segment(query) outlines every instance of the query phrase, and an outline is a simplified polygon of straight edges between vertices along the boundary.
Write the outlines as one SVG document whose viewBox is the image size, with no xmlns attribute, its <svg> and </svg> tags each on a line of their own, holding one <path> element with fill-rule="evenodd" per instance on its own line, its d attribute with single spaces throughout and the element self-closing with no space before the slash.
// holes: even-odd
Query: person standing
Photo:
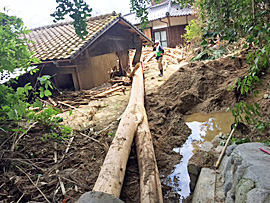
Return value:
<svg viewBox="0 0 270 203">
<path fill-rule="evenodd" d="M 163 48 L 160 44 L 160 42 L 157 38 L 155 41 L 155 45 L 154 46 L 153 51 L 156 51 L 156 57 L 158 64 L 158 68 L 160 71 L 160 72 L 159 76 L 162 77 L 163 75 L 163 70 L 162 61 L 164 53 L 164 49 Z"/>
</svg>

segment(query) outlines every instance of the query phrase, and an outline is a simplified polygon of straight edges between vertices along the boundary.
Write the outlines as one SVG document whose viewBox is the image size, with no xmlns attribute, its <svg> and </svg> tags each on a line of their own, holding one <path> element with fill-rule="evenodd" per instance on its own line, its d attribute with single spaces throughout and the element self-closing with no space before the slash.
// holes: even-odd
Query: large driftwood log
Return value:
<svg viewBox="0 0 270 203">
<path fill-rule="evenodd" d="M 149 127 L 146 112 L 143 108 L 143 113 L 144 117 L 143 122 L 139 124 L 135 139 L 136 143 L 137 158 L 138 160 L 140 179 L 140 203 L 162 203 L 163 199 L 160 179 L 155 156 L 152 139 Z"/>
<path fill-rule="evenodd" d="M 97 191 L 107 193 L 112 195 L 116 197 L 120 197 L 121 189 L 123 184 L 126 167 L 132 144 L 134 136 L 138 126 L 143 120 L 144 98 L 144 92 L 143 77 L 142 68 L 139 68 L 133 78 L 133 82 L 130 99 L 129 103 L 126 109 L 120 122 L 115 136 L 107 154 L 97 180 L 94 186 L 93 191 Z"/>
</svg>

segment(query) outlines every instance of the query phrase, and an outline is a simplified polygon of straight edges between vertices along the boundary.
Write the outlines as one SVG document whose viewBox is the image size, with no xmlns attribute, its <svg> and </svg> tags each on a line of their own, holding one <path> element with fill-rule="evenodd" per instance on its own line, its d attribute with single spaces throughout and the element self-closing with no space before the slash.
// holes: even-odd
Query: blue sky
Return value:
<svg viewBox="0 0 270 203">
<path fill-rule="evenodd" d="M 4 6 L 9 10 L 8 13 L 22 18 L 27 28 L 33 28 L 53 24 L 53 18 L 49 15 L 54 12 L 56 7 L 56 0 L 0 0 L 0 11 L 3 11 Z M 93 9 L 93 15 L 105 14 L 110 13 L 113 11 L 124 14 L 129 13 L 130 6 L 129 4 L 129 0 L 85 0 L 88 5 Z"/>
</svg>

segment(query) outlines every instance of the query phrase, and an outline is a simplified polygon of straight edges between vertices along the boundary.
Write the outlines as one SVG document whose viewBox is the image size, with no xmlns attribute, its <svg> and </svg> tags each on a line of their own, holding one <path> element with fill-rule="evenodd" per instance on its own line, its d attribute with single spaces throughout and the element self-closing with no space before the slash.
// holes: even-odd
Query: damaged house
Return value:
<svg viewBox="0 0 270 203">
<path fill-rule="evenodd" d="M 181 37 L 185 32 L 185 27 L 191 20 L 195 18 L 193 14 L 193 9 L 189 7 L 181 8 L 180 4 L 176 4 L 176 1 L 172 0 L 163 0 L 157 5 L 154 0 L 152 0 L 151 6 L 147 9 L 148 15 L 148 21 L 149 19 L 148 28 L 143 32 L 147 37 L 151 39 L 156 39 L 160 40 L 162 47 L 169 47 L 174 48 L 180 44 L 182 44 L 186 41 Z M 123 16 L 127 20 L 140 29 L 141 28 L 140 23 L 140 18 L 136 17 L 136 13 L 130 13 Z"/>
<path fill-rule="evenodd" d="M 89 33 L 84 40 L 79 38 L 76 34 L 72 22 L 56 24 L 51 25 L 34 29 L 26 37 L 35 43 L 29 45 L 29 49 L 35 53 L 34 56 L 42 61 L 36 64 L 40 70 L 35 77 L 29 75 L 31 74 L 26 74 L 19 79 L 19 83 L 24 84 L 29 81 L 33 84 L 36 79 L 37 75 L 51 75 L 54 83 L 57 88 L 80 90 L 89 89 L 107 82 L 110 78 L 111 71 L 116 69 L 123 73 L 127 70 L 129 58 L 128 49 L 136 49 L 136 51 L 133 63 L 139 62 L 141 54 L 142 44 L 152 44 L 151 40 L 146 37 L 141 31 L 119 15 L 115 14 L 109 14 L 91 18 L 87 20 L 87 30 Z"/>
</svg>

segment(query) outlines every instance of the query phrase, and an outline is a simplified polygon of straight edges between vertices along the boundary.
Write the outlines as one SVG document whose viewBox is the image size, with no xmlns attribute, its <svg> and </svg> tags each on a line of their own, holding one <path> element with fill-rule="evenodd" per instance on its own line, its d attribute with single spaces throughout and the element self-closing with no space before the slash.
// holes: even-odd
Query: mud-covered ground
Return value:
<svg viewBox="0 0 270 203">
<path fill-rule="evenodd" d="M 47 140 L 41 139 L 49 131 L 38 125 L 32 128 L 28 133 L 21 138 L 18 146 L 13 153 L 10 149 L 13 143 L 14 135 L 0 131 L 0 202 L 27 202 L 31 201 L 46 202 L 45 196 L 51 202 L 73 202 L 79 198 L 81 194 L 92 189 L 100 170 L 108 148 L 113 138 L 111 132 L 115 132 L 118 123 L 117 121 L 106 130 L 96 134 L 94 125 L 81 132 L 74 132 L 72 143 L 70 137 L 65 140 L 53 138 Z M 157 162 L 161 179 L 166 178 L 180 161 L 180 153 L 175 153 L 173 149 L 182 145 L 190 134 L 190 130 L 185 124 L 183 116 L 195 112 L 203 112 L 207 113 L 215 111 L 225 110 L 236 103 L 236 94 L 230 91 L 229 87 L 234 85 L 235 78 L 243 76 L 248 72 L 248 67 L 243 57 L 236 57 L 233 61 L 228 57 L 214 61 L 190 63 L 178 69 L 165 83 L 155 90 L 146 92 L 146 106 L 150 129 L 152 134 Z M 133 146 L 131 151 L 122 192 L 120 198 L 126 202 L 139 202 L 139 179 L 136 152 Z M 164 202 L 179 202 L 179 196 L 168 186 L 163 184 Z M 270 111 L 270 100 L 261 97 L 257 100 L 261 107 L 263 116 L 269 119 Z M 264 86 L 259 87 L 264 94 L 269 94 L 269 76 L 263 76 Z M 202 153 L 203 160 L 201 164 L 209 164 L 214 158 Z M 260 134 L 256 131 L 251 138 L 252 141 L 257 140 Z M 145 80 L 160 80 L 150 76 Z M 60 188 L 62 183 L 64 184 L 65 192 Z M 259 138 L 266 139 L 265 134 Z M 117 105 L 113 108 L 117 110 Z"/>
<path fill-rule="evenodd" d="M 247 74 L 249 68 L 242 57 L 237 57 L 232 60 L 229 56 L 215 61 L 190 63 L 182 67 L 172 76 L 154 93 L 146 95 L 146 105 L 149 124 L 153 138 L 156 156 L 161 178 L 161 181 L 171 173 L 174 166 L 181 161 L 178 153 L 174 153 L 173 149 L 181 146 L 190 134 L 190 131 L 184 123 L 183 116 L 184 115 L 196 112 L 202 112 L 207 113 L 217 111 L 224 111 L 229 107 L 233 107 L 237 100 L 237 94 L 230 90 L 230 86 L 235 87 L 234 82 L 237 77 L 241 77 Z M 262 98 L 262 95 L 269 93 L 269 75 L 262 78 L 263 82 L 258 88 L 262 92 L 256 99 L 261 106 L 262 113 L 265 119 L 269 119 L 270 111 L 270 100 Z M 217 158 L 211 153 L 201 152 L 197 152 L 195 159 L 201 167 L 213 167 Z M 249 126 L 250 134 L 242 134 L 236 133 L 238 139 L 249 137 L 251 141 L 264 140 L 270 139 L 269 134 L 265 133 L 263 134 L 257 131 L 252 131 L 253 126 Z M 170 188 L 163 184 L 164 202 L 180 202 L 177 194 L 171 193 Z M 255 100 L 251 98 L 243 98 L 243 100 Z"/>
</svg>

